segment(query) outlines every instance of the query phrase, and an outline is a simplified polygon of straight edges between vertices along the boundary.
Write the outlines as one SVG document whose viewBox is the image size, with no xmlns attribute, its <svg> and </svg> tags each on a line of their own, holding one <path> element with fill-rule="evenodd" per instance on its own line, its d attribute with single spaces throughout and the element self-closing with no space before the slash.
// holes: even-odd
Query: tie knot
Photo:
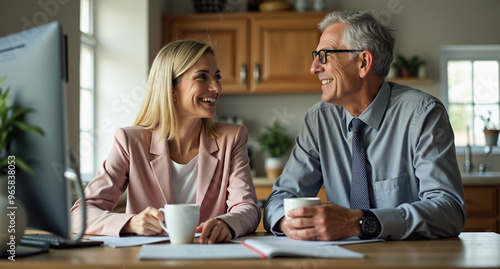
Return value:
<svg viewBox="0 0 500 269">
<path fill-rule="evenodd" d="M 352 123 L 352 131 L 355 133 L 361 132 L 366 125 L 363 121 L 358 118 L 354 118 L 351 123 Z"/>
</svg>

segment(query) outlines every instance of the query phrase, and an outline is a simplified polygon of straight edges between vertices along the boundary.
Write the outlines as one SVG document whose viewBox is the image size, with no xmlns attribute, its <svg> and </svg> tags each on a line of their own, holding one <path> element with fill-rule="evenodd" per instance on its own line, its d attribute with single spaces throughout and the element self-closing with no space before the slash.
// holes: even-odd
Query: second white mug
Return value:
<svg viewBox="0 0 500 269">
<path fill-rule="evenodd" d="M 294 198 L 285 198 L 284 201 L 284 210 L 286 219 L 290 219 L 291 218 L 287 216 L 287 212 L 292 209 L 300 207 L 320 205 L 321 201 L 321 199 L 317 197 L 296 197 Z"/>
<path fill-rule="evenodd" d="M 168 233 L 170 240 L 171 244 L 187 244 L 192 243 L 195 233 L 199 218 L 199 206 L 196 204 L 167 204 L 162 208 L 158 209 L 163 212 L 165 219 L 165 223 L 160 221 L 160 224 L 164 230 Z"/>
</svg>

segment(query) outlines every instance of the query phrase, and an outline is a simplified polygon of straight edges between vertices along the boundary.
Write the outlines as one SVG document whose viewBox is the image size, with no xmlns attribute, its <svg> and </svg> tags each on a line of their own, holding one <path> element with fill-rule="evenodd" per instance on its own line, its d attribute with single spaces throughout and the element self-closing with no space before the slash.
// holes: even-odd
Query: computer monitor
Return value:
<svg viewBox="0 0 500 269">
<path fill-rule="evenodd" d="M 43 136 L 26 133 L 15 138 L 10 148 L 10 154 L 22 159 L 34 170 L 34 175 L 30 175 L 16 168 L 15 186 L 16 190 L 16 199 L 23 203 L 27 213 L 27 227 L 46 231 L 71 240 L 78 241 L 84 232 L 86 223 L 82 223 L 82 231 L 73 235 L 71 231 L 70 209 L 72 205 L 71 179 L 75 182 L 75 189 L 79 197 L 83 199 L 83 190 L 80 178 L 75 171 L 71 157 L 67 137 L 66 98 L 65 85 L 67 81 L 66 60 L 66 44 L 60 24 L 56 21 L 47 24 L 0 38 L 0 77 L 7 77 L 1 87 L 10 87 L 12 99 L 16 100 L 21 106 L 33 108 L 34 112 L 26 114 L 25 121 L 30 124 L 40 127 L 44 132 Z M 85 215 L 81 218 L 85 222 Z M 85 214 L 85 209 L 81 210 Z"/>
</svg>

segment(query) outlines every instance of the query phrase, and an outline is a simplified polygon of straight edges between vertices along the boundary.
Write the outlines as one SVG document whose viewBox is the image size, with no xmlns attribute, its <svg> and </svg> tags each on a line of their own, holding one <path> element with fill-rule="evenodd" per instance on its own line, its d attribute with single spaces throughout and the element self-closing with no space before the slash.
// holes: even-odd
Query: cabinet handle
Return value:
<svg viewBox="0 0 500 269">
<path fill-rule="evenodd" d="M 246 84 L 246 65 L 247 64 L 243 63 L 240 68 L 240 74 L 241 84 Z"/>
<path fill-rule="evenodd" d="M 259 83 L 260 77 L 259 65 L 257 62 L 254 67 L 253 74 L 255 83 Z"/>
</svg>

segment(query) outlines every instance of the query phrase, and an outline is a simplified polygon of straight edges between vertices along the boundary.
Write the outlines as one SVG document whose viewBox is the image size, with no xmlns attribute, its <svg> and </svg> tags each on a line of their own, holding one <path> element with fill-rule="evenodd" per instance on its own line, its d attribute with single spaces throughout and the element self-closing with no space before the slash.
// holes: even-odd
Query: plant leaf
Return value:
<svg viewBox="0 0 500 269">
<path fill-rule="evenodd" d="M 14 124 L 20 129 L 26 132 L 36 134 L 41 136 L 45 135 L 44 134 L 43 130 L 38 127 L 24 123 L 25 122 L 15 121 Z"/>
<path fill-rule="evenodd" d="M 18 167 L 25 172 L 31 175 L 34 175 L 35 173 L 21 158 L 17 157 L 16 158 L 16 166 Z"/>
</svg>

